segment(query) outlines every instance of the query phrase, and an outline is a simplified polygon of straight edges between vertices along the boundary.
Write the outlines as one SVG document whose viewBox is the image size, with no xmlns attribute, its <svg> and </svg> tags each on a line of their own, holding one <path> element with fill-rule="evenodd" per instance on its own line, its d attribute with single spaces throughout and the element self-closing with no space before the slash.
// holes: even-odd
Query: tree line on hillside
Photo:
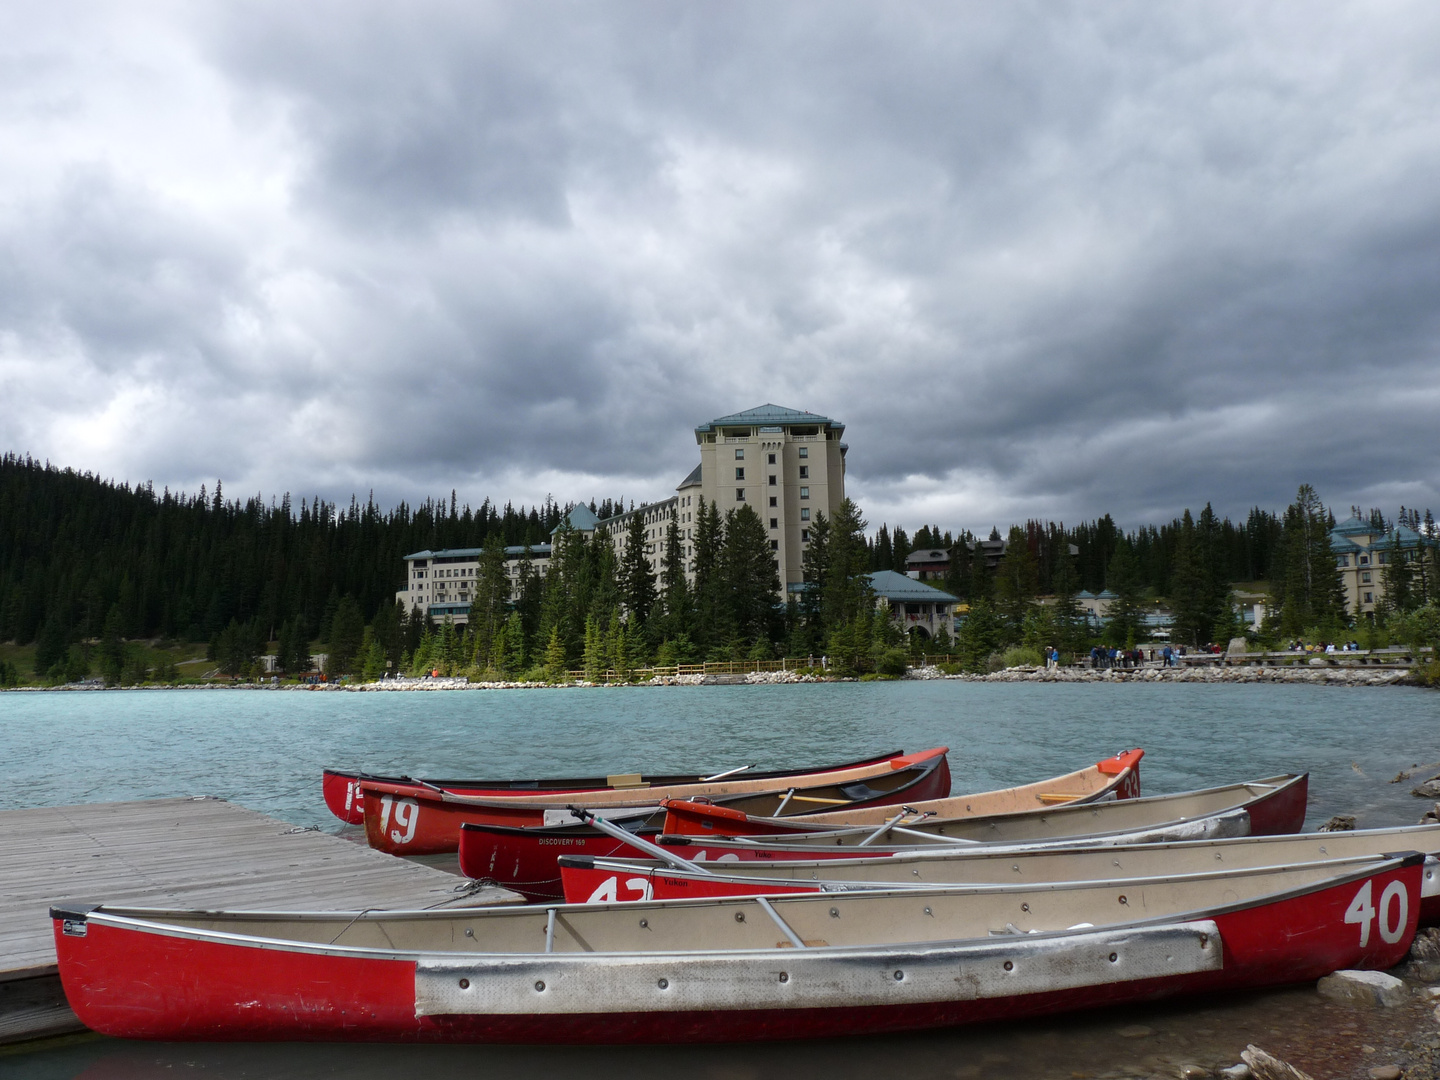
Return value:
<svg viewBox="0 0 1440 1080">
<path fill-rule="evenodd" d="M 782 604 L 767 532 L 753 510 L 704 507 L 693 528 L 690 580 L 681 561 L 685 540 L 673 523 L 650 566 L 638 515 L 621 557 L 603 532 L 589 539 L 562 524 L 569 505 L 461 507 L 454 496 L 381 512 L 372 499 L 343 508 L 320 500 L 225 500 L 220 487 L 191 496 L 115 483 L 8 454 L 0 460 L 0 641 L 34 642 L 36 672 L 58 679 L 98 665 L 107 680 L 134 680 L 142 660 L 126 655 L 124 641 L 144 638 L 208 642 L 209 657 L 225 671 L 245 672 L 268 650 L 289 673 L 308 669 L 311 645 L 323 641 L 332 671 L 436 670 L 500 673 L 630 670 L 655 662 L 823 655 L 842 668 L 871 671 L 907 643 L 869 594 L 867 571 L 902 567 L 910 549 L 935 546 L 951 552 L 949 576 L 937 583 L 970 606 L 956 639 L 924 643 L 977 669 L 1012 647 L 1087 649 L 1094 637 L 1073 596 L 1081 587 L 1117 593 L 1104 639 L 1122 645 L 1142 635 L 1145 610 L 1163 597 L 1174 611 L 1176 639 L 1197 645 L 1239 632 L 1230 601 L 1231 582 L 1269 579 L 1279 610 L 1272 633 L 1337 636 L 1345 624 L 1343 598 L 1327 536 L 1335 518 L 1307 486 L 1281 516 L 1254 509 L 1241 526 L 1217 517 L 1210 506 L 1165 525 L 1122 532 L 1109 516 L 1073 527 L 1033 521 L 1011 527 L 997 567 L 971 534 L 883 527 L 870 537 L 859 507 L 847 501 L 831 521 L 817 514 L 804 564 L 805 585 Z M 408 552 L 450 547 L 483 548 L 469 628 L 434 623 L 394 602 Z M 1379 613 L 1382 628 L 1435 606 L 1434 551 L 1424 561 L 1402 565 Z M 554 542 L 544 575 L 526 561 L 512 591 L 503 548 Z M 602 518 L 622 511 L 623 501 L 608 499 L 590 506 Z M 1401 512 L 1419 530 L 1434 529 L 1433 517 Z"/>
</svg>

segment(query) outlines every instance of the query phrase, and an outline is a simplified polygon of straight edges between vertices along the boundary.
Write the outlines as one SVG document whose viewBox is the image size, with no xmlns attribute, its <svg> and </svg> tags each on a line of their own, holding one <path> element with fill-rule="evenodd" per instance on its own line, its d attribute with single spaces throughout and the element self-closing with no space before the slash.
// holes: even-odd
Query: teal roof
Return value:
<svg viewBox="0 0 1440 1080">
<path fill-rule="evenodd" d="M 881 570 L 867 575 L 872 588 L 877 595 L 890 600 L 935 602 L 944 603 L 959 603 L 959 598 L 941 590 L 892 570 Z"/>
<path fill-rule="evenodd" d="M 721 417 L 696 427 L 696 432 L 705 432 L 721 426 L 772 426 L 789 424 L 817 425 L 823 428 L 844 429 L 842 423 L 820 415 L 770 404 Z"/>
<path fill-rule="evenodd" d="M 1374 534 L 1378 532 L 1373 525 L 1353 515 L 1341 522 L 1332 530 L 1332 534 L 1337 534 L 1348 537 L 1353 535 Z"/>
<path fill-rule="evenodd" d="M 598 524 L 599 520 L 593 511 L 586 505 L 582 503 L 572 508 L 564 519 L 574 531 L 589 532 L 594 530 Z M 559 529 L 559 525 L 552 532 L 552 537 Z"/>
<path fill-rule="evenodd" d="M 1334 554 L 1349 554 L 1365 550 L 1359 545 L 1346 537 L 1340 535 L 1333 531 L 1330 535 L 1330 546 Z"/>
<path fill-rule="evenodd" d="M 1076 595 L 1076 599 L 1094 599 L 1095 595 L 1087 590 L 1081 589 Z"/>
<path fill-rule="evenodd" d="M 677 490 L 682 490 L 693 486 L 697 486 L 701 484 L 701 480 L 702 464 L 697 464 L 694 469 L 690 472 L 677 488 Z"/>
<path fill-rule="evenodd" d="M 408 561 L 416 559 L 445 558 L 479 558 L 483 553 L 483 548 L 426 550 L 404 556 L 403 560 Z M 528 545 L 528 549 L 533 556 L 547 555 L 551 554 L 551 545 L 546 543 Z M 506 546 L 504 550 L 507 558 L 521 557 L 527 549 L 527 545 Z"/>
<path fill-rule="evenodd" d="M 1118 595 L 1107 588 L 1096 595 L 1096 599 L 1105 599 L 1109 600 L 1118 599 Z"/>
</svg>

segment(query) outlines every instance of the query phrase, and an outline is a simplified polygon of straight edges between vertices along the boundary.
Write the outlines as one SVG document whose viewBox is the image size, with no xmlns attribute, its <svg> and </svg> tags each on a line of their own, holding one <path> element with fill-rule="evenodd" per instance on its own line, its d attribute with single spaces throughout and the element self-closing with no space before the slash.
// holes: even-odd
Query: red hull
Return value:
<svg viewBox="0 0 1440 1080">
<path fill-rule="evenodd" d="M 541 804 L 525 799 L 487 799 L 483 804 L 436 792 L 361 780 L 367 841 L 376 849 L 399 855 L 421 855 L 457 852 L 463 823 L 501 825 L 524 828 L 544 826 L 546 811 L 564 811 L 564 801 Z M 852 807 L 873 806 L 936 798 L 948 793 L 951 783 L 945 747 L 892 759 L 870 771 L 870 778 L 897 782 L 895 789 L 846 802 Z M 723 783 L 711 797 L 717 803 L 777 802 L 775 788 L 758 791 L 725 791 Z M 797 787 L 792 805 L 805 806 L 805 793 L 840 786 L 821 773 L 807 778 L 814 782 Z M 585 801 L 577 795 L 574 803 L 592 810 L 605 808 Z M 645 805 L 647 791 L 634 792 L 636 806 Z M 864 789 L 868 786 L 861 780 L 842 785 Z M 666 796 L 656 792 L 655 802 Z"/>
<path fill-rule="evenodd" d="M 363 824 L 363 804 L 360 793 L 360 781 L 364 779 L 406 787 L 406 794 L 440 789 L 454 794 L 490 798 L 532 798 L 538 794 L 571 793 L 612 790 L 617 777 L 486 780 L 482 779 L 415 779 L 405 776 L 383 776 L 327 769 L 322 772 L 322 793 L 328 809 L 339 819 L 350 824 Z M 744 776 L 751 778 L 786 778 L 849 770 L 877 764 L 902 756 L 902 750 L 839 765 L 767 772 L 744 772 Z M 641 776 L 641 781 L 652 786 L 658 786 L 699 782 L 707 773 L 696 770 L 689 774 Z"/>
<path fill-rule="evenodd" d="M 1157 999 L 1168 996 L 1309 981 L 1340 968 L 1388 968 L 1403 959 L 1415 930 L 1420 901 L 1420 865 L 1414 860 L 1364 878 L 1209 916 L 1220 930 L 1224 965 L 1217 970 L 1013 996 L 862 1007 L 666 1010 L 596 1013 L 417 1015 L 416 960 L 302 952 L 164 935 L 92 923 L 83 937 L 65 933 L 63 919 L 55 919 L 55 938 L 61 976 L 71 1007 L 86 1025 L 111 1036 L 164 1040 L 318 1040 L 428 1042 L 649 1043 L 810 1038 L 915 1030 Z M 1359 927 L 1353 915 L 1363 897 L 1404 896 L 1404 918 L 1382 899 L 1378 924 L 1389 933 L 1371 933 L 1372 916 Z"/>
</svg>

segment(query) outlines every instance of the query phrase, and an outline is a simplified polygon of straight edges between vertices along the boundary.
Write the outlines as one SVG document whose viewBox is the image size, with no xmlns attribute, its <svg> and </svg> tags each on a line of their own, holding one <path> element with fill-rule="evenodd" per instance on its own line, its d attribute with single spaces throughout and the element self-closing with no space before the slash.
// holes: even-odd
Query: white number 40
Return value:
<svg viewBox="0 0 1440 1080">
<path fill-rule="evenodd" d="M 1378 927 L 1380 936 L 1387 944 L 1396 944 L 1400 939 L 1407 922 L 1408 912 L 1408 894 L 1402 882 L 1393 880 L 1383 891 L 1380 897 Z M 1372 883 L 1368 879 L 1358 892 L 1345 913 L 1344 923 L 1360 925 L 1360 948 L 1366 947 L 1369 941 L 1371 924 L 1377 913 L 1372 903 Z M 1392 911 L 1395 917 L 1391 919 Z"/>
</svg>

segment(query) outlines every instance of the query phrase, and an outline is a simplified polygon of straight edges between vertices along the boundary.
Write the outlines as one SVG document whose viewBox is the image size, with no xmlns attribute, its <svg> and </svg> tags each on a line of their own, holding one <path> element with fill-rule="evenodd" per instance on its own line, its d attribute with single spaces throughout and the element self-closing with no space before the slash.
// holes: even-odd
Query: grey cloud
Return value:
<svg viewBox="0 0 1440 1080">
<path fill-rule="evenodd" d="M 283 139 L 252 148 L 254 173 L 288 185 L 254 232 L 153 196 L 143 165 L 74 166 L 8 220 L 0 320 L 24 342 L 51 331 L 77 340 L 97 388 L 160 377 L 173 390 L 146 443 L 115 462 L 190 480 L 181 455 L 238 471 L 245 487 L 448 491 L 536 500 L 525 476 L 572 477 L 610 495 L 660 496 L 694 463 L 693 424 L 771 399 L 847 421 L 853 490 L 890 513 L 927 484 L 925 517 L 990 513 L 975 502 L 1070 520 L 1109 511 L 1132 523 L 1212 500 L 1225 512 L 1283 504 L 1306 479 L 1334 501 L 1396 495 L 1440 505 L 1440 441 L 1432 438 L 1439 289 L 1440 16 L 1423 4 L 1385 10 L 1141 5 L 555 4 L 267 5 L 198 9 L 175 32 L 192 35 L 195 62 L 225 90 L 238 147 L 252 115 L 283 116 Z M 52 123 L 83 132 L 85 109 L 65 107 Z M 44 84 L 33 100 L 69 102 L 71 87 Z M 219 419 L 200 431 L 190 417 L 203 407 Z"/>
</svg>

